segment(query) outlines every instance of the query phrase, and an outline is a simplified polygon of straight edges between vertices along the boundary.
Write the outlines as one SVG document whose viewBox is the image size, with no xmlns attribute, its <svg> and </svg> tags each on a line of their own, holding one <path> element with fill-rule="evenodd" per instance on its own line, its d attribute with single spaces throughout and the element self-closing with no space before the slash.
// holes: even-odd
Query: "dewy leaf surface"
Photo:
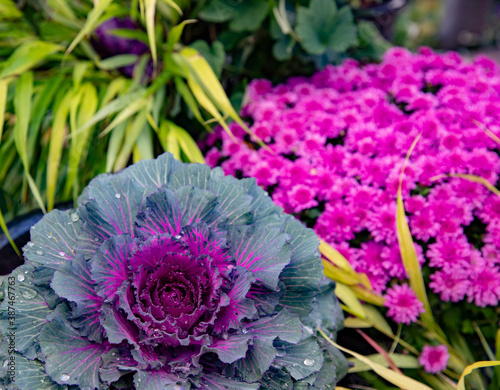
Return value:
<svg viewBox="0 0 500 390">
<path fill-rule="evenodd" d="M 256 390 L 260 388 L 260 383 L 247 383 L 234 380 L 214 374 L 207 374 L 202 377 L 201 383 L 203 387 L 201 388 L 208 390 Z"/>
<path fill-rule="evenodd" d="M 301 323 L 296 315 L 291 314 L 285 309 L 274 316 L 260 319 L 249 324 L 247 331 L 259 339 L 271 341 L 278 337 L 282 340 L 292 343 L 297 343 L 300 341 L 302 334 L 301 327 Z"/>
<path fill-rule="evenodd" d="M 73 261 L 62 264 L 55 273 L 52 281 L 51 286 L 59 296 L 76 303 L 77 307 L 73 311 L 72 318 L 76 319 L 83 317 L 82 322 L 86 329 L 81 330 L 98 336 L 100 326 L 99 322 L 100 310 L 103 300 L 95 291 L 92 278 L 86 261 L 82 255 L 78 255 Z"/>
<path fill-rule="evenodd" d="M 177 384 L 179 378 L 163 371 L 152 371 L 148 372 L 144 371 L 138 371 L 134 376 L 134 382 L 136 390 L 176 390 L 179 388 Z M 191 389 L 190 388 L 189 382 L 182 385 L 187 390 Z"/>
<path fill-rule="evenodd" d="M 314 338 L 310 337 L 297 344 L 287 344 L 279 342 L 276 343 L 278 348 L 278 356 L 276 359 L 276 363 L 282 365 L 291 375 L 296 380 L 302 379 L 320 370 L 323 364 L 323 356 L 318 344 Z"/>
<path fill-rule="evenodd" d="M 30 359 L 35 358 L 37 350 L 36 345 L 37 338 L 43 326 L 46 322 L 46 318 L 51 312 L 40 291 L 31 284 L 33 279 L 32 273 L 33 269 L 27 264 L 17 268 L 12 275 L 15 279 L 15 290 L 10 292 L 14 292 L 16 296 L 14 305 L 9 304 L 9 296 L 8 283 L 5 283 L 5 299 L 0 307 L 1 315 L 0 322 L 2 333 L 5 335 L 12 331 L 9 317 L 15 317 L 15 349 Z M 10 308 L 14 308 L 15 314 L 9 314 Z"/>
<path fill-rule="evenodd" d="M 259 380 L 262 376 L 270 367 L 276 356 L 276 350 L 269 340 L 254 339 L 253 344 L 248 347 L 248 351 L 245 357 L 235 362 L 233 366 L 236 368 L 238 373 L 247 381 L 251 382 Z"/>
<path fill-rule="evenodd" d="M 212 211 L 216 204 L 216 196 L 212 193 L 208 191 L 204 191 L 192 186 L 180 187 L 175 193 L 167 189 L 163 189 L 151 195 L 147 198 L 145 211 L 138 216 L 137 221 L 137 235 L 148 236 L 167 233 L 173 235 L 179 234 L 183 226 L 200 222 L 208 222 L 212 216 Z"/>
<path fill-rule="evenodd" d="M 92 343 L 81 337 L 80 333 L 69 324 L 61 315 L 61 311 L 59 311 L 53 320 L 45 325 L 40 335 L 39 339 L 43 354 L 46 356 L 46 371 L 58 384 L 75 384 L 81 387 L 102 388 L 99 378 L 99 369 L 101 365 L 101 355 L 105 352 L 108 347 L 103 344 L 98 344 Z"/>
<path fill-rule="evenodd" d="M 145 160 L 137 163 L 128 168 L 120 174 L 124 177 L 129 177 L 135 180 L 137 184 L 144 188 L 152 187 L 159 188 L 167 184 L 172 173 L 184 165 L 177 160 L 169 153 L 165 153 L 154 160 Z"/>
<path fill-rule="evenodd" d="M 321 279 L 323 275 L 323 269 L 317 248 L 319 243 L 316 235 L 312 230 L 304 228 L 301 223 L 292 217 L 287 217 L 284 226 L 284 230 L 291 238 L 290 242 L 291 252 L 291 260 L 290 264 L 286 266 L 280 276 L 280 280 L 286 285 L 286 291 L 280 302 L 290 310 L 301 318 L 305 317 L 310 309 L 313 298 L 317 291 Z"/>
<path fill-rule="evenodd" d="M 91 272 L 92 278 L 96 284 L 96 292 L 105 299 L 109 299 L 113 297 L 116 292 L 121 285 L 127 278 L 127 261 L 131 254 L 134 246 L 133 239 L 128 235 L 122 235 L 113 238 L 105 242 L 97 251 L 92 259 Z"/>
<path fill-rule="evenodd" d="M 212 352 L 216 353 L 221 361 L 225 363 L 232 363 L 237 360 L 245 356 L 248 349 L 249 345 L 253 338 L 251 335 L 233 335 L 225 339 L 221 339 L 217 340 L 208 347 L 205 347 L 201 350 L 204 352 Z"/>
<path fill-rule="evenodd" d="M 15 384 L 22 390 L 67 390 L 67 386 L 62 386 L 54 382 L 46 373 L 43 363 L 37 360 L 30 360 L 23 356 L 16 353 L 15 356 L 17 374 Z"/>
<path fill-rule="evenodd" d="M 261 226 L 251 225 L 247 226 L 238 226 L 230 229 L 229 232 L 231 245 L 229 252 L 236 260 L 237 264 L 251 271 L 256 279 L 258 281 L 273 290 L 277 289 L 279 279 L 279 275 L 283 269 L 290 261 L 290 247 L 286 241 L 287 236 L 278 229 Z"/>
<path fill-rule="evenodd" d="M 92 253 L 106 240 L 114 236 L 122 234 L 129 234 L 134 236 L 134 229 L 136 216 L 141 211 L 146 194 L 147 189 L 139 186 L 131 179 L 117 175 L 118 176 L 102 176 L 95 179 L 87 195 L 90 201 L 78 209 L 81 217 L 84 221 L 82 238 L 79 243 L 79 248 L 87 253 Z"/>
<path fill-rule="evenodd" d="M 219 200 L 217 208 L 224 216 L 228 217 L 228 222 L 231 224 L 245 224 L 253 222 L 254 217 L 251 206 L 252 197 L 248 195 L 246 189 L 242 186 L 238 180 L 231 176 L 224 176 L 222 171 L 218 169 L 214 169 L 211 173 L 209 189 L 217 195 Z"/>
<path fill-rule="evenodd" d="M 78 232 L 81 227 L 81 222 L 76 212 L 71 210 L 63 212 L 58 210 L 54 210 L 49 213 L 39 222 L 31 228 L 31 240 L 23 249 L 26 260 L 38 265 L 44 265 L 55 270 L 61 264 L 74 258 L 74 252 L 78 239 Z"/>
</svg>

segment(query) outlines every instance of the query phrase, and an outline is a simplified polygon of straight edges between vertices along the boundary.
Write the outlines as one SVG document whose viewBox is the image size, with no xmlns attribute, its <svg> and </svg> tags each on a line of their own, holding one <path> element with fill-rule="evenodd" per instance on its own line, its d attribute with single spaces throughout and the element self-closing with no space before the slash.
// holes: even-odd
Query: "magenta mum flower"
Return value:
<svg viewBox="0 0 500 390">
<path fill-rule="evenodd" d="M 392 318 L 395 322 L 409 324 L 416 321 L 420 313 L 426 312 L 421 301 L 420 302 L 411 288 L 406 283 L 401 285 L 395 285 L 391 288 L 388 288 L 386 292 L 386 297 L 385 306 L 389 308 L 387 316 Z"/>
<path fill-rule="evenodd" d="M 449 355 L 447 347 L 444 345 L 435 346 L 425 345 L 422 350 L 419 360 L 420 365 L 424 367 L 424 370 L 428 373 L 434 374 L 444 370 L 446 368 L 450 355 Z"/>
<path fill-rule="evenodd" d="M 449 174 L 476 174 L 496 186 L 500 173 L 500 158 L 497 145 L 477 123 L 481 123 L 496 135 L 500 135 L 500 68 L 492 61 L 484 59 L 470 63 L 455 53 L 438 54 L 426 47 L 415 53 L 397 47 L 386 52 L 380 64 L 361 64 L 351 59 L 337 66 L 328 66 L 310 78 L 296 77 L 274 87 L 267 81 L 251 83 L 248 89 L 249 102 L 243 109 L 243 115 L 252 117 L 252 130 L 264 137 L 274 155 L 255 144 L 249 146 L 244 131 L 237 134 L 247 150 L 246 160 L 231 154 L 221 165 L 227 174 L 242 173 L 243 177 L 252 176 L 269 191 L 272 199 L 288 213 L 304 212 L 307 225 L 313 225 L 319 236 L 332 245 L 349 246 L 359 254 L 349 260 L 356 270 L 366 273 L 377 291 L 383 292 L 391 280 L 405 275 L 398 253 L 395 223 L 397 193 L 401 166 L 409 149 L 417 135 L 421 135 L 405 171 L 402 193 L 410 229 L 414 239 L 425 254 L 418 260 L 430 268 L 432 288 L 443 300 L 462 301 L 468 298 L 478 305 L 493 305 L 497 295 L 495 288 L 496 270 L 488 268 L 478 270 L 473 276 L 482 282 L 470 290 L 471 274 L 464 280 L 460 272 L 450 276 L 450 267 L 457 264 L 469 273 L 477 259 L 492 258 L 500 249 L 500 200 L 483 186 Z M 222 140 L 222 153 L 231 142 L 221 128 L 215 132 Z M 287 160 L 282 164 L 272 167 L 271 159 Z M 472 250 L 483 247 L 478 240 L 491 246 L 481 252 Z M 371 259 L 367 253 L 375 249 L 378 254 Z M 215 144 L 211 138 L 207 150 Z M 213 151 L 209 156 L 210 163 L 214 158 Z M 456 279 L 457 286 L 449 285 Z"/>
</svg>

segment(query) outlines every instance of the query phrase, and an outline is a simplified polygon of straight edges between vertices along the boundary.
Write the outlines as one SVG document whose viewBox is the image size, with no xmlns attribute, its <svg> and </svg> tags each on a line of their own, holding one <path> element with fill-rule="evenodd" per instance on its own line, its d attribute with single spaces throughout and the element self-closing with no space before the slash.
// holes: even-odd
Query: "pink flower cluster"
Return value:
<svg viewBox="0 0 500 390">
<path fill-rule="evenodd" d="M 431 270 L 429 287 L 445 301 L 469 301 L 480 307 L 497 305 L 500 298 L 500 198 L 481 185 L 458 177 L 436 176 L 459 173 L 480 176 L 496 186 L 500 171 L 500 161 L 496 144 L 486 133 L 483 126 L 500 136 L 500 68 L 492 61 L 483 57 L 469 63 L 453 52 L 437 54 L 425 47 L 415 54 L 401 48 L 388 50 L 381 64 L 362 65 L 351 59 L 338 66 L 329 66 L 309 78 L 298 77 L 289 79 L 286 84 L 274 86 L 267 80 L 254 80 L 247 89 L 247 103 L 241 114 L 251 119 L 251 130 L 269 146 L 270 151 L 258 146 L 239 126 L 231 124 L 236 141 L 220 129 L 206 139 L 206 162 L 212 166 L 221 165 L 226 174 L 255 177 L 259 185 L 268 190 L 274 202 L 313 227 L 319 236 L 338 249 L 358 271 L 367 273 L 376 291 L 383 293 L 396 279 L 405 280 L 407 276 L 400 257 L 395 227 L 396 199 L 400 171 L 406 154 L 418 134 L 422 134 L 407 167 L 403 184 L 403 197 L 418 256 Z"/>
</svg>

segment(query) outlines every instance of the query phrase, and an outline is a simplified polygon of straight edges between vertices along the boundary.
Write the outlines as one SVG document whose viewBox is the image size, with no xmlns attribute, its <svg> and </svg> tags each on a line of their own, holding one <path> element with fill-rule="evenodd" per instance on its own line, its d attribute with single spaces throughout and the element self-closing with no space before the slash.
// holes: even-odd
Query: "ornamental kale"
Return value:
<svg viewBox="0 0 500 390">
<path fill-rule="evenodd" d="M 180 163 L 167 153 L 155 160 L 143 161 L 115 175 L 103 175 L 94 179 L 78 200 L 79 208 L 68 212 L 52 211 L 31 229 L 31 241 L 24 249 L 26 264 L 13 272 L 17 297 L 14 303 L 7 296 L 3 303 L 1 327 L 4 335 L 9 331 L 8 306 L 15 306 L 17 332 L 15 357 L 17 375 L 13 389 L 133 389 L 142 390 L 187 389 L 332 389 L 347 367 L 341 354 L 317 337 L 316 327 L 327 329 L 333 337 L 342 323 L 342 315 L 331 284 L 323 282 L 317 235 L 277 207 L 253 179 L 237 180 L 205 165 Z M 3 379 L 9 375 L 3 367 Z M 4 356 L 9 346 L 3 345 Z"/>
</svg>

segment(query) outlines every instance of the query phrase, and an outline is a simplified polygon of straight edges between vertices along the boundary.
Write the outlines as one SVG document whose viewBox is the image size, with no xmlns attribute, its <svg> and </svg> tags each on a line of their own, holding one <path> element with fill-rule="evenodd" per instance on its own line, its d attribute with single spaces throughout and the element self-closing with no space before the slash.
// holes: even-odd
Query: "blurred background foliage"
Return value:
<svg viewBox="0 0 500 390">
<path fill-rule="evenodd" d="M 268 78 L 276 84 L 291 76 L 308 75 L 330 63 L 338 63 L 348 56 L 364 62 L 377 61 L 392 43 L 413 49 L 423 44 L 439 48 L 443 41 L 442 21 L 452 19 L 454 10 L 449 5 L 458 2 L 474 3 L 486 16 L 473 19 L 482 23 L 479 31 L 475 26 L 451 27 L 468 29 L 454 48 L 496 48 L 498 33 L 498 4 L 491 0 L 202 0 L 0 0 L 0 208 L 5 218 L 0 225 L 34 208 L 50 209 L 58 203 L 74 200 L 83 187 L 99 173 L 116 171 L 142 158 L 151 158 L 167 150 L 183 161 L 204 161 L 195 141 L 219 122 L 226 128 L 226 121 L 237 120 L 247 83 L 254 78 Z"/>
<path fill-rule="evenodd" d="M 22 1 L 0 0 L 0 207 L 7 221 L 33 208 L 52 209 L 56 204 L 74 199 L 88 182 L 99 173 L 116 171 L 135 161 L 169 151 L 183 161 L 204 162 L 194 140 L 218 122 L 226 128 L 226 119 L 240 121 L 237 114 L 247 82 L 254 78 L 265 77 L 277 82 L 293 75 L 311 74 L 316 69 L 351 55 L 369 61 L 377 59 L 389 45 L 372 23 L 364 18 L 356 19 L 356 11 L 350 3 L 331 0 L 296 1 L 239 0 L 94 0 L 28 0 Z M 230 96 L 233 109 L 224 91 Z"/>
</svg>

